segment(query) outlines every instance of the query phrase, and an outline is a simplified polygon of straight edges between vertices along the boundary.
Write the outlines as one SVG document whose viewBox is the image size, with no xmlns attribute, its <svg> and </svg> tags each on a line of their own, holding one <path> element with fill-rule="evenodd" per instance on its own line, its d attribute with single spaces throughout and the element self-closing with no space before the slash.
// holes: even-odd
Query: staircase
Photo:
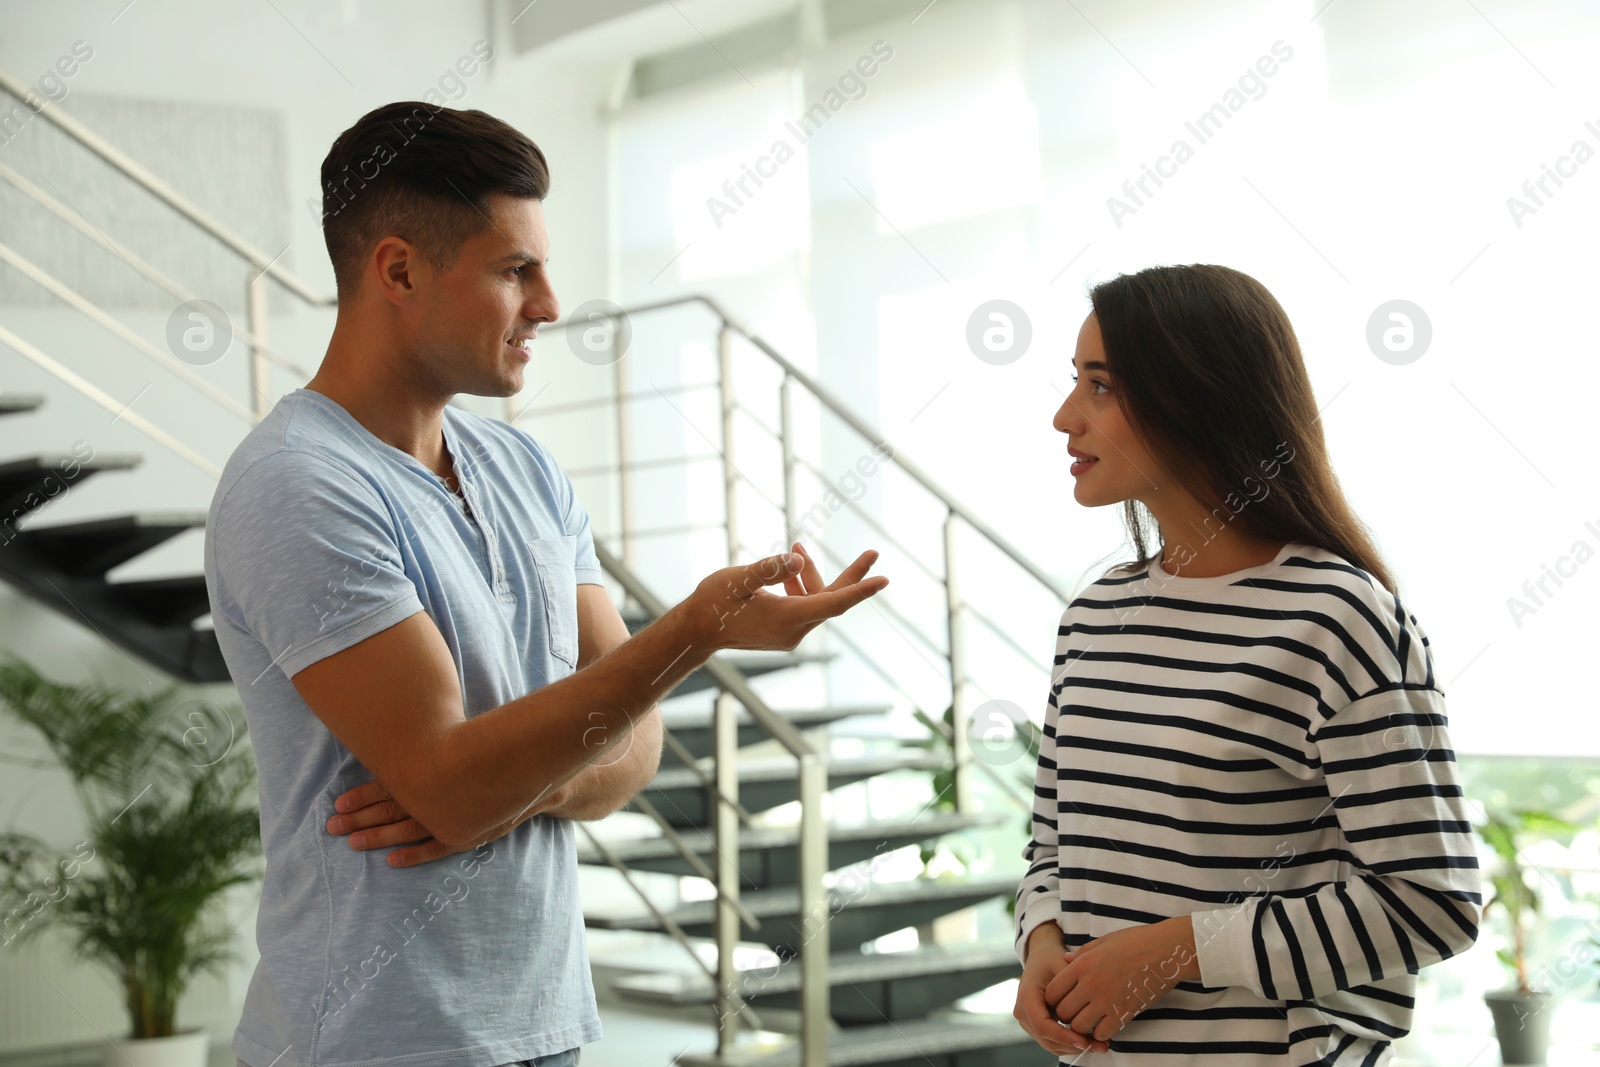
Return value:
<svg viewBox="0 0 1600 1067">
<path fill-rule="evenodd" d="M 183 532 L 204 526 L 203 513 L 126 514 L 102 519 L 58 525 L 29 524 L 18 530 L 18 521 L 47 503 L 69 485 L 80 485 L 98 473 L 132 471 L 141 460 L 134 455 L 81 457 L 63 453 L 0 461 L 0 515 L 5 518 L 5 551 L 0 552 L 0 576 L 30 597 L 79 622 L 86 622 L 127 653 L 141 657 L 176 677 L 196 684 L 229 680 L 213 631 L 193 628 L 194 621 L 210 611 L 203 574 L 138 581 L 108 582 L 107 572 Z M 0 396 L 0 415 L 18 417 L 36 411 L 44 404 L 41 396 Z"/>
<path fill-rule="evenodd" d="M 818 1004 L 826 1017 L 826 1064 L 934 1064 L 944 1067 L 1053 1063 L 1007 1014 L 980 1014 L 960 1009 L 956 1002 L 1020 975 L 1009 927 L 980 941 L 937 942 L 938 922 L 971 909 L 987 909 L 992 920 L 1016 891 L 1020 865 L 994 873 L 891 879 L 882 873 L 896 850 L 933 845 L 945 837 L 1017 822 L 1010 811 L 947 811 L 930 801 L 898 814 L 877 815 L 838 798 L 823 830 L 828 885 L 817 908 L 805 906 L 804 827 L 766 817 L 803 796 L 800 767 L 790 754 L 770 755 L 773 732 L 760 724 L 762 701 L 716 677 L 708 678 L 728 703 L 721 768 L 715 706 L 682 707 L 695 691 L 680 687 L 661 709 L 667 744 L 660 771 L 630 806 L 656 820 L 658 834 L 599 836 L 580 826 L 579 862 L 684 878 L 732 875 L 711 899 L 661 902 L 640 888 L 641 907 L 585 908 L 585 925 L 592 931 L 639 934 L 719 960 L 766 956 L 765 964 L 666 967 L 655 954 L 631 968 L 615 964 L 596 968 L 596 983 L 614 997 L 642 1009 L 704 1019 L 719 1026 L 721 1050 L 708 1056 L 679 1056 L 681 1065 L 807 1064 L 805 1041 L 773 1044 L 775 1034 L 805 1033 L 805 957 L 820 947 L 828 957 Z M 826 757 L 825 790 L 836 791 L 870 781 L 918 783 L 924 789 L 904 794 L 920 798 L 930 776 L 951 770 L 948 751 L 897 745 L 878 737 L 874 751 L 844 751 L 857 727 L 889 714 L 890 705 L 832 705 L 765 709 Z M 646 609 L 624 613 L 631 630 L 645 624 L 660 608 L 605 549 L 597 549 L 603 564 Z M 830 655 L 756 658 L 771 680 L 828 663 Z M 915 929 L 916 947 L 884 950 L 881 939 Z M 750 1043 L 734 1039 L 741 1024 L 767 1037 Z M 729 665 L 742 666 L 746 660 L 724 655 Z M 735 841 L 730 855 L 718 843 Z"/>
<path fill-rule="evenodd" d="M 1010 867 L 953 877 L 888 877 L 885 860 L 901 851 L 1018 822 L 1032 798 L 972 754 L 967 704 L 974 688 L 966 631 L 977 626 L 1024 656 L 1029 651 L 956 590 L 958 534 L 973 534 L 1051 598 L 1067 600 L 1045 573 L 902 456 L 892 461 L 945 512 L 942 561 L 924 562 L 863 511 L 861 517 L 935 582 L 944 608 L 933 636 L 885 595 L 873 600 L 875 612 L 930 649 L 947 684 L 948 724 L 920 747 L 901 745 L 869 727 L 926 707 L 866 638 L 851 637 L 836 619 L 800 652 L 720 654 L 685 680 L 662 706 L 667 750 L 654 780 L 610 824 L 578 824 L 582 864 L 615 870 L 638 895 L 639 908 L 585 907 L 585 924 L 595 932 L 652 939 L 678 952 L 688 969 L 653 962 L 595 979 L 598 988 L 640 1010 L 702 1019 L 718 1028 L 717 1052 L 678 1059 L 684 1065 L 987 1067 L 1052 1063 L 1008 1014 L 963 1011 L 957 1002 L 1020 974 L 1009 932 L 944 944 L 939 934 L 958 913 L 987 914 L 991 924 L 1021 879 L 1019 827 Z M 76 488 L 102 472 L 134 473 L 141 456 L 40 454 L 0 461 L 0 580 L 175 678 L 199 684 L 230 681 L 212 629 L 203 573 L 139 580 L 109 580 L 111 571 L 204 524 L 204 513 L 139 512 L 53 525 L 36 513 L 69 483 Z M 270 410 L 268 364 L 310 376 L 267 344 L 266 290 L 270 281 L 312 307 L 331 303 L 57 107 L 39 114 L 233 252 L 247 265 L 248 404 L 241 404 L 90 306 L 1 242 L 0 258 L 250 423 Z M 795 475 L 823 473 L 795 451 L 793 398 L 800 393 L 867 443 L 887 447 L 848 407 L 703 296 L 631 311 L 632 315 L 696 305 L 716 320 L 718 380 L 677 390 L 716 389 L 722 401 L 725 510 L 719 521 L 730 561 L 764 555 L 742 538 L 735 491 L 746 475 L 734 466 L 734 414 L 757 415 L 733 390 L 736 342 L 781 376 L 776 416 L 757 416 L 780 447 L 781 527 L 791 538 L 806 533 Z M 634 632 L 664 610 L 640 577 L 635 548 L 650 535 L 633 523 L 630 480 L 636 470 L 718 457 L 636 457 L 629 452 L 629 408 L 656 398 L 631 391 L 619 360 L 615 393 L 599 401 L 617 420 L 618 461 L 599 472 L 619 500 L 620 530 L 596 532 L 596 551 L 608 576 L 624 592 L 623 618 Z M 213 478 L 221 467 L 0 325 L 0 355 L 13 350 Z M 843 656 L 882 684 L 852 700 L 798 701 L 770 708 L 750 682 L 776 683 L 837 664 Z M 184 303 L 196 297 L 1 163 L 0 178 Z M 0 417 L 36 419 L 45 398 L 0 393 Z M 906 799 L 902 811 L 878 813 L 858 802 L 864 787 Z M 650 891 L 645 880 L 691 888 L 697 878 L 715 894 L 709 901 Z M 984 808 L 979 777 L 998 787 L 999 806 Z M 826 567 L 842 564 L 823 540 L 817 546 Z M 934 775 L 947 781 L 930 802 L 921 802 Z M 0 90 L 16 92 L 21 84 L 0 72 Z"/>
<path fill-rule="evenodd" d="M 1021 872 L 887 881 L 877 874 L 882 860 L 899 849 L 932 844 L 949 835 L 1016 822 L 1008 813 L 920 810 L 889 818 L 841 817 L 842 803 L 827 825 L 827 865 L 835 880 L 826 893 L 827 1011 L 832 1024 L 826 1063 L 988 1067 L 1054 1064 L 1055 1059 L 1032 1042 L 1009 1015 L 983 1016 L 952 1009 L 953 1002 L 1018 976 L 1020 969 L 1010 936 L 957 944 L 923 944 L 905 951 L 876 951 L 874 941 L 912 926 L 926 934 L 937 920 L 971 908 L 993 908 L 1014 895 Z M 798 888 L 800 831 L 793 825 L 757 825 L 737 833 L 738 903 L 754 921 L 742 930 L 741 944 L 769 948 L 777 961 L 736 970 L 737 997 L 770 1029 L 789 1029 L 801 1004 L 800 954 L 815 929 L 807 922 Z M 579 845 L 580 863 L 599 865 L 618 860 L 634 871 L 683 876 L 697 874 L 689 855 L 708 865 L 715 857 L 714 793 L 669 751 L 655 780 L 640 794 L 672 827 L 677 836 L 607 837 L 604 855 L 596 842 Z M 614 974 L 608 988 L 620 1000 L 657 1010 L 718 1021 L 717 983 L 705 973 L 692 969 Z M 665 937 L 671 927 L 698 945 L 716 938 L 717 899 L 686 901 L 660 910 L 585 908 L 585 924 L 592 930 L 651 932 Z M 767 740 L 746 723 L 740 723 L 737 798 L 755 817 L 796 796 L 794 760 L 751 755 L 747 750 Z M 858 756 L 832 756 L 826 766 L 830 790 L 878 777 L 890 781 L 947 769 L 948 757 L 913 748 Z M 886 707 L 800 709 L 777 712 L 822 748 L 830 735 L 885 712 Z M 783 1067 L 801 1064 L 799 1045 L 757 1052 L 734 1047 L 721 1055 L 679 1057 L 684 1067 L 744 1064 Z M 692 754 L 706 750 L 713 729 L 710 709 L 685 710 L 663 709 L 665 727 Z"/>
</svg>

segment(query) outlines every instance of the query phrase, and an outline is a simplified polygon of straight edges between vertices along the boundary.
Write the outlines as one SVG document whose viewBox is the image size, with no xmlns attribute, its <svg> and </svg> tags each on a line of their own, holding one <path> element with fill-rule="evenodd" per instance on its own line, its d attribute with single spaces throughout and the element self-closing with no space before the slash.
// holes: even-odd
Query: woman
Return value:
<svg viewBox="0 0 1600 1067">
<path fill-rule="evenodd" d="M 1427 640 L 1332 473 L 1297 339 L 1278 301 L 1254 278 L 1221 266 L 1156 267 L 1098 285 L 1077 341 L 1075 386 L 1053 421 L 1068 438 L 1075 499 L 1086 507 L 1122 503 L 1137 560 L 1109 570 L 1074 599 L 1062 618 L 1038 764 L 1029 869 L 1017 893 L 1017 948 L 1025 966 L 1014 1015 L 1043 1048 L 1077 1062 L 1082 1049 L 1106 1053 L 1105 1064 L 1364 1065 L 1387 1063 L 1391 1041 L 1409 1031 L 1417 969 L 1470 948 L 1480 920 L 1480 874 Z M 1158 549 L 1150 550 L 1147 518 L 1157 525 Z"/>
</svg>

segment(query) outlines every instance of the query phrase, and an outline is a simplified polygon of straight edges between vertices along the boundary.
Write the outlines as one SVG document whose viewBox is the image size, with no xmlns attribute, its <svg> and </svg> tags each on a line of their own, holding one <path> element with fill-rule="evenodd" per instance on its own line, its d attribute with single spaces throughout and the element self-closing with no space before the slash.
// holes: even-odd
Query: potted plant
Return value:
<svg viewBox="0 0 1600 1067">
<path fill-rule="evenodd" d="M 225 890 L 258 878 L 259 816 L 254 800 L 255 767 L 247 747 L 236 740 L 233 714 L 202 701 L 180 699 L 176 685 L 149 696 L 128 694 L 98 684 L 60 685 L 47 680 L 23 662 L 11 656 L 0 668 L 0 709 L 41 732 L 55 761 L 70 777 L 84 813 L 89 835 L 69 852 L 56 851 L 31 834 L 0 832 L 0 888 L 7 898 L 1 939 L 7 944 L 55 928 L 66 936 L 80 957 L 102 963 L 114 974 L 131 1019 L 127 1038 L 109 1041 L 104 1053 L 107 1067 L 205 1067 L 206 1031 L 175 1032 L 177 1004 L 189 981 L 206 971 L 217 971 L 232 958 L 229 930 L 203 920 Z"/>
<path fill-rule="evenodd" d="M 1563 837 L 1578 829 L 1574 824 L 1538 810 L 1490 811 L 1479 833 L 1496 856 L 1496 867 L 1490 877 L 1491 895 L 1484 908 L 1485 918 L 1497 912 L 1503 916 L 1507 943 L 1496 952 L 1516 984 L 1505 989 L 1486 992 L 1504 1064 L 1545 1064 L 1549 1045 L 1551 993 L 1533 987 L 1529 980 L 1528 947 L 1542 908 L 1541 874 L 1524 862 L 1521 851 L 1538 840 Z"/>
</svg>

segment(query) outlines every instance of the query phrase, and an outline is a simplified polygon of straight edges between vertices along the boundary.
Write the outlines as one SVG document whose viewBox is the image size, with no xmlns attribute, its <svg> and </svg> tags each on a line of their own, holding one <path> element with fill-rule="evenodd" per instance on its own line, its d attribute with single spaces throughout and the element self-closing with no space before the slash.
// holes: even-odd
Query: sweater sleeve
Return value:
<svg viewBox="0 0 1600 1067">
<path fill-rule="evenodd" d="M 1056 735 L 1059 712 L 1055 679 L 1058 669 L 1053 671 L 1036 768 L 1032 809 L 1032 831 L 1021 855 L 1029 865 L 1017 891 L 1015 915 L 1018 929 L 1015 946 L 1019 958 L 1025 962 L 1027 940 L 1035 928 L 1047 921 L 1059 922 L 1061 913 L 1060 888 L 1057 870 L 1059 845 L 1056 803 L 1057 791 Z"/>
<path fill-rule="evenodd" d="M 1347 855 L 1347 877 L 1289 893 L 1254 895 L 1233 906 L 1192 915 L 1202 980 L 1206 986 L 1241 985 L 1270 1000 L 1313 998 L 1418 970 L 1464 951 L 1475 942 L 1481 915 L 1481 884 L 1475 845 L 1447 731 L 1442 692 L 1430 684 L 1400 684 L 1351 701 L 1322 724 L 1313 737 Z"/>
</svg>

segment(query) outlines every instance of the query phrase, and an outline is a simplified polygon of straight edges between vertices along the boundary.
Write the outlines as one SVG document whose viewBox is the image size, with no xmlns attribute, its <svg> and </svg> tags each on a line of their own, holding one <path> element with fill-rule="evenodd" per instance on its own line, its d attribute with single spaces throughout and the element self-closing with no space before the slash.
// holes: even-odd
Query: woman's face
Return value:
<svg viewBox="0 0 1600 1067">
<path fill-rule="evenodd" d="M 1055 429 L 1068 435 L 1073 458 L 1074 497 L 1080 504 L 1091 507 L 1120 503 L 1133 497 L 1149 503 L 1160 486 L 1169 482 L 1128 422 L 1121 407 L 1109 369 L 1097 320 L 1092 311 L 1080 329 L 1073 361 L 1075 386 L 1052 420 Z"/>
</svg>

